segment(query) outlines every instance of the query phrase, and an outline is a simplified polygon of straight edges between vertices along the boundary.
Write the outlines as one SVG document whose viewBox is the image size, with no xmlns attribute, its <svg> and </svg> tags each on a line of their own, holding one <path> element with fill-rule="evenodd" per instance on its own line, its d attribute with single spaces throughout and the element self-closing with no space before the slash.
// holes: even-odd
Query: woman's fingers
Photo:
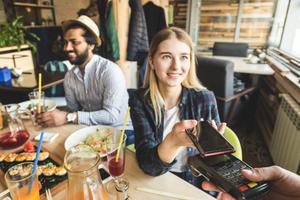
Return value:
<svg viewBox="0 0 300 200">
<path fill-rule="evenodd" d="M 222 122 L 218 128 L 215 121 L 215 120 L 211 120 L 211 126 L 216 129 L 219 130 L 217 131 L 223 135 L 225 131 L 227 124 L 228 123 Z"/>
<path fill-rule="evenodd" d="M 180 122 L 179 122 L 174 125 L 173 130 L 174 132 L 178 132 L 185 131 L 185 129 L 189 129 L 195 127 L 197 125 L 197 121 L 195 120 L 184 120 Z"/>
<path fill-rule="evenodd" d="M 211 126 L 215 128 L 216 129 L 218 129 L 216 124 L 215 120 L 211 120 Z"/>
<path fill-rule="evenodd" d="M 219 127 L 218 130 L 218 132 L 222 134 L 223 135 L 225 131 L 227 124 L 228 123 L 222 122 Z"/>
<path fill-rule="evenodd" d="M 193 144 L 187 135 L 185 131 L 187 129 L 189 129 L 194 127 L 197 125 L 197 121 L 195 120 L 184 120 L 175 124 L 172 130 L 172 135 L 174 139 L 173 141 L 176 141 L 176 144 L 180 146 L 186 146 L 193 147 Z"/>
<path fill-rule="evenodd" d="M 211 191 L 221 192 L 221 190 L 213 184 L 209 182 L 205 181 L 202 183 L 202 187 L 204 190 Z"/>
</svg>

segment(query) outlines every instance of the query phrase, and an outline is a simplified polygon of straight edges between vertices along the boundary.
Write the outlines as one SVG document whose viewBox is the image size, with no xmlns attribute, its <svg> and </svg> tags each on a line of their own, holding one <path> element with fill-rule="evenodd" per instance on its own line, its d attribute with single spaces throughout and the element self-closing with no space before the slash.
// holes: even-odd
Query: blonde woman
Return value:
<svg viewBox="0 0 300 200">
<path fill-rule="evenodd" d="M 185 129 L 194 127 L 199 119 L 210 120 L 214 120 L 218 126 L 221 126 L 214 94 L 203 87 L 198 80 L 195 71 L 195 59 L 192 46 L 192 42 L 187 33 L 178 28 L 173 27 L 162 30 L 153 38 L 150 48 L 148 60 L 148 65 L 143 88 L 137 90 L 134 95 L 130 98 L 129 103 L 132 109 L 131 113 L 132 121 L 136 135 L 135 142 L 137 160 L 141 169 L 149 175 L 156 176 L 164 173 L 170 171 L 200 188 L 200 182 L 197 178 L 193 177 L 187 165 L 187 157 L 197 153 L 192 143 L 185 133 Z"/>
</svg>

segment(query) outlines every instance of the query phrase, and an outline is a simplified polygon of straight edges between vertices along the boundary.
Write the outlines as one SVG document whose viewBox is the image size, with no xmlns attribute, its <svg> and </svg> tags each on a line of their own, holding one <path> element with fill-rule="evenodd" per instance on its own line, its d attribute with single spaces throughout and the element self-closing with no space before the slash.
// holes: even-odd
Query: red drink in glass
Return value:
<svg viewBox="0 0 300 200">
<path fill-rule="evenodd" d="M 110 159 L 108 163 L 108 166 L 110 174 L 114 177 L 117 177 L 123 175 L 124 171 L 124 160 L 120 158 L 119 158 L 117 162 L 115 157 L 111 159 Z"/>
<path fill-rule="evenodd" d="M 10 132 L 8 132 L 1 134 L 0 139 L 0 147 L 4 149 L 10 149 L 18 147 L 22 145 L 27 141 L 29 137 L 29 132 L 28 134 L 27 130 L 20 130 L 13 134 Z"/>
</svg>

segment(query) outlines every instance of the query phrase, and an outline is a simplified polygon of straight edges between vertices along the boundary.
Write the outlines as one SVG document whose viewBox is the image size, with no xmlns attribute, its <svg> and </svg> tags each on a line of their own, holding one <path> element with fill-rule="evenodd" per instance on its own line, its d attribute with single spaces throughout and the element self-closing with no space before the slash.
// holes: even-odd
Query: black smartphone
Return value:
<svg viewBox="0 0 300 200">
<path fill-rule="evenodd" d="M 189 157 L 188 162 L 189 166 L 193 172 L 193 174 L 202 175 L 208 180 L 232 195 L 239 200 L 251 200 L 258 199 L 269 191 L 270 187 L 268 182 L 254 182 L 250 181 L 242 176 L 241 171 L 243 169 L 253 169 L 248 164 L 240 160 L 234 156 L 230 154 L 224 154 L 204 158 L 198 155 L 191 157 Z"/>
<path fill-rule="evenodd" d="M 233 146 L 214 128 L 212 127 L 208 121 L 199 121 L 197 125 L 197 126 L 192 129 L 188 129 L 187 128 L 186 133 L 190 138 L 202 157 L 214 156 L 217 155 L 231 153 L 235 152 L 235 150 Z"/>
<path fill-rule="evenodd" d="M 103 185 L 104 184 L 111 180 L 112 180 L 112 178 L 108 171 L 108 169 L 102 164 L 100 164 L 98 168 L 99 170 L 100 176 L 102 180 Z"/>
</svg>

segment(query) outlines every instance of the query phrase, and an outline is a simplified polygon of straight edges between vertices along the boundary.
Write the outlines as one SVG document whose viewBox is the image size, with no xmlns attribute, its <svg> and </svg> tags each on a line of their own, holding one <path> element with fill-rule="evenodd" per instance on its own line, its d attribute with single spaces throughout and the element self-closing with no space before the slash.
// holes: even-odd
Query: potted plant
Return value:
<svg viewBox="0 0 300 200">
<path fill-rule="evenodd" d="M 20 50 L 22 45 L 26 45 L 30 47 L 35 53 L 36 49 L 36 45 L 31 42 L 25 38 L 25 29 L 23 25 L 22 18 L 22 16 L 17 16 L 16 19 L 11 22 L 6 23 L 2 25 L 0 25 L 0 48 L 5 47 L 17 46 L 18 51 Z M 28 35 L 38 41 L 40 40 L 35 34 L 28 32 Z"/>
<path fill-rule="evenodd" d="M 32 41 L 39 41 L 40 39 L 34 34 L 26 31 L 23 25 L 22 16 L 17 16 L 15 20 L 0 25 L 0 67 L 4 67 L 6 66 L 9 68 L 22 68 L 23 72 L 24 70 L 34 69 L 33 57 L 32 53 L 36 52 L 37 48 L 35 44 L 31 42 Z M 20 69 L 18 74 L 23 73 Z M 28 38 L 33 39 L 30 42 L 27 38 Z M 29 37 L 25 37 L 25 33 Z"/>
</svg>

